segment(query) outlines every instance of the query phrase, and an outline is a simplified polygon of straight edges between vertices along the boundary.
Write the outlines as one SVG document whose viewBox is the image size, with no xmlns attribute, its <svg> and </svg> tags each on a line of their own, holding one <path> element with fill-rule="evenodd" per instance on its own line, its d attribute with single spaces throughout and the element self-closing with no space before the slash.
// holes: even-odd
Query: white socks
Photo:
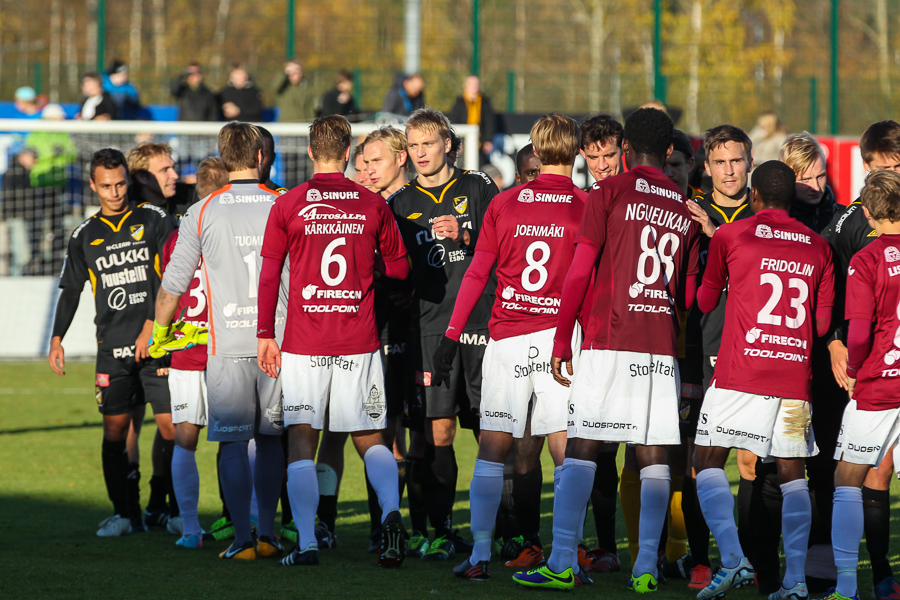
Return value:
<svg viewBox="0 0 900 600">
<path fill-rule="evenodd" d="M 719 547 L 722 566 L 728 568 L 733 568 L 737 566 L 744 555 L 739 540 L 734 517 L 734 498 L 724 469 L 706 469 L 697 474 L 696 482 L 697 486 L 697 492 L 703 515 Z"/>
<path fill-rule="evenodd" d="M 175 444 L 172 461 L 172 471 L 173 487 L 180 512 L 183 519 L 185 536 L 203 533 L 198 519 L 199 475 L 194 451 L 190 451 Z"/>
<path fill-rule="evenodd" d="M 501 500 L 503 481 L 503 464 L 476 459 L 473 476 L 470 487 L 470 498 L 471 528 L 475 542 L 470 562 L 475 565 L 480 561 L 491 560 L 491 533 L 494 527 L 497 513 Z"/>
<path fill-rule="evenodd" d="M 648 573 L 657 578 L 657 550 L 664 525 L 669 501 L 670 473 L 668 465 L 650 465 L 640 470 L 641 485 L 641 505 L 639 527 L 639 551 L 633 567 L 633 575 L 638 577 Z"/>
<path fill-rule="evenodd" d="M 305 550 L 310 544 L 316 544 L 315 529 L 315 519 L 319 496 L 318 484 L 315 463 L 311 460 L 300 460 L 289 464 L 287 468 L 287 487 L 295 525 L 298 530 L 298 547 Z"/>
<path fill-rule="evenodd" d="M 364 461 L 367 475 L 376 494 L 382 511 L 382 523 L 390 512 L 399 510 L 400 503 L 399 494 L 399 479 L 397 463 L 392 452 L 386 446 L 379 444 L 369 448 L 364 456 Z"/>
<path fill-rule="evenodd" d="M 595 462 L 566 458 L 561 469 L 559 486 L 555 491 L 553 515 L 553 549 L 547 565 L 552 572 L 561 573 L 577 562 L 576 546 L 578 542 L 576 538 L 579 527 L 583 525 L 584 512 L 592 490 L 596 466 Z"/>
<path fill-rule="evenodd" d="M 785 555 L 786 571 L 782 586 L 788 590 L 798 583 L 805 582 L 805 574 L 806 558 L 811 525 L 811 503 L 807 481 L 803 479 L 798 479 L 780 485 L 783 497 L 782 521 L 783 542 Z"/>
<path fill-rule="evenodd" d="M 853 597 L 857 592 L 857 573 L 859 548 L 864 530 L 864 520 L 862 490 L 856 487 L 840 486 L 835 488 L 832 527 L 832 541 L 835 564 L 837 568 L 837 593 L 849 598 Z"/>
</svg>

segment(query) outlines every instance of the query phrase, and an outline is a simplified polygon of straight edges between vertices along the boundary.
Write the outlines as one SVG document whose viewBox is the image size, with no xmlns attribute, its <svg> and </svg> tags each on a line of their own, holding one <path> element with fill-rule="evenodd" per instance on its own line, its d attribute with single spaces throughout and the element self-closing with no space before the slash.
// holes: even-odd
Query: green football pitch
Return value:
<svg viewBox="0 0 900 600">
<path fill-rule="evenodd" d="M 92 362 L 69 362 L 65 378 L 54 375 L 45 362 L 0 363 L 0 518 L 5 544 L 0 551 L 0 598 L 61 598 L 350 598 L 367 599 L 462 598 L 534 598 L 548 592 L 519 589 L 510 581 L 513 570 L 493 561 L 491 581 L 471 582 L 456 580 L 450 570 L 454 564 L 407 561 L 400 570 L 379 570 L 374 556 L 366 553 L 369 529 L 362 464 L 349 444 L 339 506 L 338 549 L 323 551 L 319 568 L 283 568 L 274 559 L 243 563 L 222 561 L 216 556 L 228 542 L 211 542 L 198 551 L 180 550 L 174 544 L 177 537 L 160 531 L 107 539 L 95 537 L 96 525 L 112 511 L 104 489 L 100 462 L 101 422 L 94 399 Z M 208 527 L 217 517 L 220 507 L 215 479 L 215 445 L 202 441 L 197 453 L 201 479 L 200 522 Z M 456 446 L 460 471 L 454 524 L 468 537 L 468 488 L 477 449 L 472 436 L 461 430 Z M 575 591 L 578 596 L 625 597 L 628 569 L 618 573 L 597 575 L 593 586 Z M 551 542 L 552 466 L 545 452 L 542 531 L 545 543 Z M 141 437 L 142 501 L 146 504 L 150 471 L 150 450 L 155 428 L 148 420 Z M 659 599 L 694 598 L 682 580 L 674 580 L 660 587 Z M 871 577 L 865 562 L 860 573 L 861 597 L 870 597 Z M 618 528 L 619 555 L 628 564 L 627 541 L 620 517 Z M 898 512 L 895 493 L 892 551 L 895 564 L 900 544 L 896 538 Z M 755 587 L 729 593 L 729 598 L 758 598 Z M 594 522 L 589 518 L 585 530 L 590 546 Z M 732 462 L 728 472 L 734 482 L 737 476 Z"/>
</svg>

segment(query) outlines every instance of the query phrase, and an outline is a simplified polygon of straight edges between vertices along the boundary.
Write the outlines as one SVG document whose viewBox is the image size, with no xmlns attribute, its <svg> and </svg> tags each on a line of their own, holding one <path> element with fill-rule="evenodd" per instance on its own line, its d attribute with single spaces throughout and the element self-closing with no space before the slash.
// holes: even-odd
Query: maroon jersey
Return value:
<svg viewBox="0 0 900 600">
<path fill-rule="evenodd" d="M 604 349 L 676 356 L 679 327 L 675 299 L 683 295 L 687 278 L 699 273 L 699 227 L 692 219 L 681 192 L 659 169 L 638 167 L 593 185 L 589 194 L 582 224 L 576 242 L 593 245 L 601 250 L 594 283 L 593 303 L 582 349 Z"/>
<path fill-rule="evenodd" d="M 475 252 L 485 251 L 496 255 L 498 284 L 489 327 L 491 338 L 497 340 L 556 327 L 563 283 L 574 254 L 574 242 L 583 213 L 587 194 L 575 186 L 569 177 L 543 174 L 533 181 L 497 195 L 488 207 Z"/>
<path fill-rule="evenodd" d="M 197 268 L 186 293 L 181 296 L 176 312 L 177 317 L 184 311 L 184 321 L 200 327 L 208 327 L 207 298 L 201 282 L 201 263 Z M 208 351 L 207 346 L 196 346 L 192 348 L 172 353 L 171 358 L 171 368 L 178 370 L 193 371 L 206 371 Z M 172 232 L 163 249 L 162 258 L 162 267 L 163 273 L 175 248 L 179 230 L 177 229 Z"/>
<path fill-rule="evenodd" d="M 283 350 L 294 354 L 331 356 L 369 353 L 379 348 L 379 341 L 373 309 L 373 273 L 376 249 L 388 263 L 407 255 L 394 216 L 383 198 L 337 173 L 315 174 L 310 181 L 293 189 L 276 200 L 268 219 L 261 256 L 282 261 L 289 252 L 290 270 L 288 309 Z"/>
<path fill-rule="evenodd" d="M 900 235 L 882 235 L 851 258 L 847 276 L 846 318 L 874 321 L 873 343 L 870 351 L 857 375 L 857 383 L 853 396 L 860 410 L 882 410 L 900 406 Z"/>
<path fill-rule="evenodd" d="M 786 211 L 768 209 L 744 220 L 720 226 L 711 240 L 703 286 L 719 290 L 729 286 L 722 340 L 715 368 L 715 383 L 717 388 L 768 396 L 805 400 L 810 398 L 811 367 L 810 360 L 816 328 L 816 310 L 832 306 L 834 296 L 831 248 L 824 239 L 798 221 L 789 217 Z"/>
</svg>

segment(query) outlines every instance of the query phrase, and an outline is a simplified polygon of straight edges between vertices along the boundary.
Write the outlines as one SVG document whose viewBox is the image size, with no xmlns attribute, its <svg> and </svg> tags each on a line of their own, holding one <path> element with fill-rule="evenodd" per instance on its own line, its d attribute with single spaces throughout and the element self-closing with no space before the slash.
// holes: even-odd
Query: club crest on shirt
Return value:
<svg viewBox="0 0 900 600">
<path fill-rule="evenodd" d="M 888 246 L 890 247 L 885 248 L 885 258 L 886 262 L 891 263 L 900 260 L 900 250 L 892 246 Z"/>
<path fill-rule="evenodd" d="M 642 178 L 638 178 L 636 181 L 636 191 L 643 193 L 651 193 L 650 185 L 646 180 Z"/>
<path fill-rule="evenodd" d="M 453 198 L 453 206 L 458 214 L 464 214 L 467 208 L 468 204 L 468 200 L 467 196 L 462 196 Z"/>
<path fill-rule="evenodd" d="M 518 197 L 518 201 L 525 203 L 530 203 L 534 202 L 534 192 L 530 188 L 526 188 L 521 191 Z"/>
<path fill-rule="evenodd" d="M 234 204 L 235 200 L 234 195 L 229 192 L 227 192 L 220 194 L 218 203 L 227 205 Z"/>
<path fill-rule="evenodd" d="M 383 392 L 373 385 L 370 390 L 368 395 L 363 405 L 363 409 L 370 418 L 375 419 L 379 418 L 385 412 L 385 405 Z"/>
<path fill-rule="evenodd" d="M 762 224 L 757 225 L 757 226 L 755 235 L 760 238 L 767 239 L 773 239 L 774 237 L 772 230 L 768 225 Z"/>
<path fill-rule="evenodd" d="M 130 231 L 132 238 L 136 241 L 141 241 L 144 234 L 144 225 L 133 225 L 130 227 Z"/>
<path fill-rule="evenodd" d="M 307 202 L 322 202 L 322 196 L 319 190 L 315 189 L 316 188 L 312 188 L 308 190 L 306 197 Z"/>
</svg>

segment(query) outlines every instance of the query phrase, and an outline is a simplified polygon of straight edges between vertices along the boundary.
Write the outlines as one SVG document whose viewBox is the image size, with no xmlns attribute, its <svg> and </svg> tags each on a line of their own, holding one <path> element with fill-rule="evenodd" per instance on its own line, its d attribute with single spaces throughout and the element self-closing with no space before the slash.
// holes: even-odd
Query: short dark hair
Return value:
<svg viewBox="0 0 900 600">
<path fill-rule="evenodd" d="M 351 127 L 347 119 L 339 115 L 332 115 L 318 118 L 310 125 L 309 143 L 314 161 L 325 162 L 334 162 L 342 160 L 346 151 L 352 144 Z"/>
<path fill-rule="evenodd" d="M 265 153 L 262 135 L 256 126 L 246 122 L 232 122 L 226 124 L 220 129 L 217 140 L 217 147 L 226 169 L 230 172 L 256 168 L 259 152 Z"/>
<path fill-rule="evenodd" d="M 256 124 L 257 129 L 258 129 L 260 134 L 264 140 L 271 142 L 274 147 L 274 138 L 270 131 L 263 127 Z"/>
<path fill-rule="evenodd" d="M 788 209 L 796 196 L 796 176 L 792 168 L 779 160 L 769 160 L 756 168 L 753 173 L 753 189 L 756 190 L 764 206 L 773 208 Z"/>
<path fill-rule="evenodd" d="M 85 79 L 92 79 L 98 82 L 102 82 L 102 77 L 98 72 L 94 71 L 87 71 L 82 76 L 82 81 Z"/>
<path fill-rule="evenodd" d="M 624 132 L 623 125 L 607 113 L 597 113 L 583 118 L 580 125 L 580 133 L 581 137 L 580 148 L 584 149 L 592 144 L 597 143 L 602 144 L 608 140 L 613 139 L 617 147 L 621 148 Z"/>
<path fill-rule="evenodd" d="M 673 147 L 673 151 L 681 152 L 685 156 L 685 160 L 688 161 L 693 158 L 694 154 L 693 147 L 690 140 L 684 132 L 678 129 L 673 129 L 672 143 Z"/>
<path fill-rule="evenodd" d="M 867 163 L 872 161 L 876 153 L 889 156 L 894 155 L 900 155 L 900 124 L 893 120 L 883 120 L 870 125 L 866 130 L 861 137 L 859 146 L 862 159 Z"/>
<path fill-rule="evenodd" d="M 462 144 L 462 139 L 456 134 L 455 130 L 451 127 L 449 131 L 451 143 L 450 152 L 459 152 Z"/>
<path fill-rule="evenodd" d="M 533 145 L 531 142 L 519 149 L 515 156 L 516 172 L 522 177 L 525 160 L 530 156 L 536 156 L 534 152 Z"/>
<path fill-rule="evenodd" d="M 128 174 L 127 160 L 123 153 L 119 150 L 112 148 L 105 148 L 95 152 L 92 156 L 90 164 L 90 177 L 92 181 L 97 168 L 100 167 L 111 170 L 120 167 L 124 167 L 127 176 Z"/>
<path fill-rule="evenodd" d="M 900 222 L 900 174 L 892 170 L 885 169 L 870 172 L 866 179 L 865 184 L 860 195 L 862 204 L 868 211 L 873 220 L 882 221 L 888 221 L 892 223 Z"/>
<path fill-rule="evenodd" d="M 638 155 L 650 156 L 665 160 L 668 148 L 672 145 L 672 135 L 674 128 L 672 121 L 666 113 L 654 108 L 640 108 L 631 114 L 626 120 L 624 127 L 624 140 L 628 141 L 633 152 Z"/>
<path fill-rule="evenodd" d="M 346 81 L 353 82 L 353 74 L 349 71 L 345 69 L 341 69 L 336 72 L 335 78 L 336 84 L 342 81 Z"/>
<path fill-rule="evenodd" d="M 725 144 L 733 142 L 741 144 L 747 159 L 752 158 L 752 142 L 747 134 L 741 129 L 732 125 L 724 124 L 709 129 L 705 132 L 704 141 L 704 149 L 707 160 L 712 150 L 716 149 Z"/>
</svg>

